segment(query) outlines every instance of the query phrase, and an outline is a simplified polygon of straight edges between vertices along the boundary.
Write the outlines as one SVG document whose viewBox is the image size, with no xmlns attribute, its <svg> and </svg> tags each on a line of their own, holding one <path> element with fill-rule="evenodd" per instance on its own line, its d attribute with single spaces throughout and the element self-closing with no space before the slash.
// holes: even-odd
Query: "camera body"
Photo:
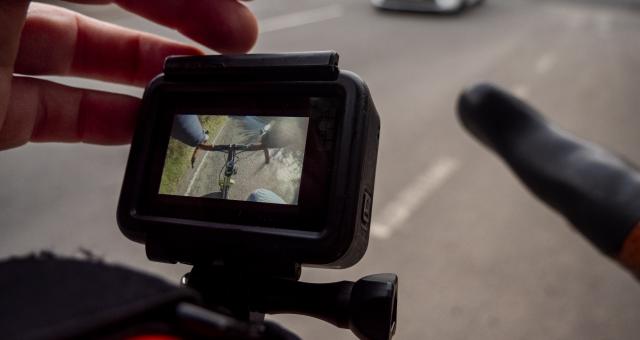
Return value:
<svg viewBox="0 0 640 340">
<path fill-rule="evenodd" d="M 127 238 L 146 245 L 147 255 L 152 260 L 165 262 L 202 263 L 221 261 L 242 261 L 254 263 L 294 263 L 324 267 L 343 268 L 356 264 L 366 251 L 369 235 L 380 124 L 379 117 L 365 83 L 354 73 L 339 70 L 337 52 L 310 52 L 306 53 L 171 57 L 166 60 L 164 73 L 155 78 L 146 89 L 131 148 L 117 212 L 118 225 Z M 192 166 L 185 166 L 185 152 L 193 151 Z M 255 197 L 273 197 L 265 201 Z"/>
</svg>

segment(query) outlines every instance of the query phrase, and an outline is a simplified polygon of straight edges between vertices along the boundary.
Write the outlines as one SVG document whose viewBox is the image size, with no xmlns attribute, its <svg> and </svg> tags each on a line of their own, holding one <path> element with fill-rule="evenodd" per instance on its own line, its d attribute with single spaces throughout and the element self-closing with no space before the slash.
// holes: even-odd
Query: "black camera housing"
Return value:
<svg viewBox="0 0 640 340">
<path fill-rule="evenodd" d="M 380 119 L 365 83 L 354 73 L 339 70 L 337 52 L 309 52 L 303 53 L 170 57 L 165 62 L 164 73 L 155 78 L 146 89 L 131 148 L 117 212 L 118 225 L 125 236 L 134 241 L 144 243 L 149 259 L 162 262 L 205 263 L 220 261 L 235 261 L 295 263 L 323 267 L 343 268 L 356 264 L 365 253 L 368 243 L 380 125 Z M 292 116 L 307 114 L 292 103 L 311 101 L 320 98 L 333 106 L 333 131 L 327 147 L 305 154 L 299 205 L 293 206 L 189 197 L 167 197 L 158 193 L 159 175 L 162 171 L 172 118 L 183 107 L 223 107 L 226 112 L 255 112 L 265 115 L 282 109 Z M 326 124 L 326 119 L 314 121 L 312 116 L 308 124 Z M 304 179 L 311 176 L 321 182 Z"/>
</svg>

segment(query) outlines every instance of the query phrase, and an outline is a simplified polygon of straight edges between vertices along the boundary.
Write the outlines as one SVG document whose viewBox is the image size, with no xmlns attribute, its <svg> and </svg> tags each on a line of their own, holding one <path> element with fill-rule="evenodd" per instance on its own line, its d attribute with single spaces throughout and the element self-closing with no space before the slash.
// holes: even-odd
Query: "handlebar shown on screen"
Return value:
<svg viewBox="0 0 640 340">
<path fill-rule="evenodd" d="M 261 151 L 267 149 L 267 147 L 261 144 L 220 144 L 222 145 L 205 146 L 201 146 L 202 149 L 209 151 L 228 151 L 232 149 L 239 151 Z"/>
<path fill-rule="evenodd" d="M 534 109 L 522 101 L 491 85 L 481 84 L 466 90 L 460 97 L 458 103 L 458 116 L 464 126 L 480 141 L 499 155 L 522 181 L 536 196 L 562 214 L 586 237 L 603 252 L 619 261 L 637 275 L 640 275 L 640 174 L 634 166 L 604 148 L 579 138 L 553 125 Z"/>
<path fill-rule="evenodd" d="M 233 153 L 237 152 L 250 151 L 263 151 L 265 158 L 265 163 L 270 163 L 270 157 L 268 147 L 263 144 L 223 144 L 219 145 L 199 144 L 194 150 L 190 160 L 192 169 L 196 160 L 196 155 L 198 150 L 209 151 L 228 152 L 233 151 Z M 232 154 L 232 159 L 234 156 Z"/>
</svg>

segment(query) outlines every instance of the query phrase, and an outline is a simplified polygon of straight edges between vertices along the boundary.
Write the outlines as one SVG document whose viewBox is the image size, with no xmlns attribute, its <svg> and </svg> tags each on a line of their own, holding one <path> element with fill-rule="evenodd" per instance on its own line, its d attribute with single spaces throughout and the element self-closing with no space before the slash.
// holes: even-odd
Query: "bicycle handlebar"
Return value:
<svg viewBox="0 0 640 340">
<path fill-rule="evenodd" d="M 458 115 L 463 125 L 484 144 L 497 153 L 536 196 L 561 213 L 585 236 L 604 253 L 616 259 L 640 277 L 640 175 L 634 166 L 601 147 L 578 138 L 550 124 L 534 109 L 522 101 L 491 85 L 481 84 L 467 90 L 460 96 L 458 103 Z"/>
<path fill-rule="evenodd" d="M 261 144 L 223 144 L 219 145 L 202 145 L 198 146 L 203 150 L 208 151 L 221 151 L 219 152 L 228 151 L 232 149 L 238 151 L 261 151 L 267 149 L 267 147 Z"/>
</svg>

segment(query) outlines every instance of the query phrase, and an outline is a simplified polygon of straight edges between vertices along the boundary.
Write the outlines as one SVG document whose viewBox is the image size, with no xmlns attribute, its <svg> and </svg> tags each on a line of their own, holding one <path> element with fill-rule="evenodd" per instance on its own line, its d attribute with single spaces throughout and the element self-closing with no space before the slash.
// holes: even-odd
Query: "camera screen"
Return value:
<svg viewBox="0 0 640 340">
<path fill-rule="evenodd" d="M 157 106 L 153 132 L 147 137 L 151 152 L 142 161 L 145 167 L 140 174 L 143 184 L 137 200 L 136 213 L 210 223 L 251 225 L 270 228 L 285 228 L 314 231 L 324 226 L 334 177 L 334 166 L 344 103 L 343 95 L 328 88 L 319 96 L 289 93 L 302 90 L 297 86 L 278 89 L 273 95 L 255 94 L 247 91 L 226 93 L 169 91 Z"/>
<path fill-rule="evenodd" d="M 300 191 L 309 118 L 305 117 L 197 114 L 186 112 L 174 116 L 158 193 L 166 195 L 242 201 L 276 204 L 297 205 Z"/>
</svg>

